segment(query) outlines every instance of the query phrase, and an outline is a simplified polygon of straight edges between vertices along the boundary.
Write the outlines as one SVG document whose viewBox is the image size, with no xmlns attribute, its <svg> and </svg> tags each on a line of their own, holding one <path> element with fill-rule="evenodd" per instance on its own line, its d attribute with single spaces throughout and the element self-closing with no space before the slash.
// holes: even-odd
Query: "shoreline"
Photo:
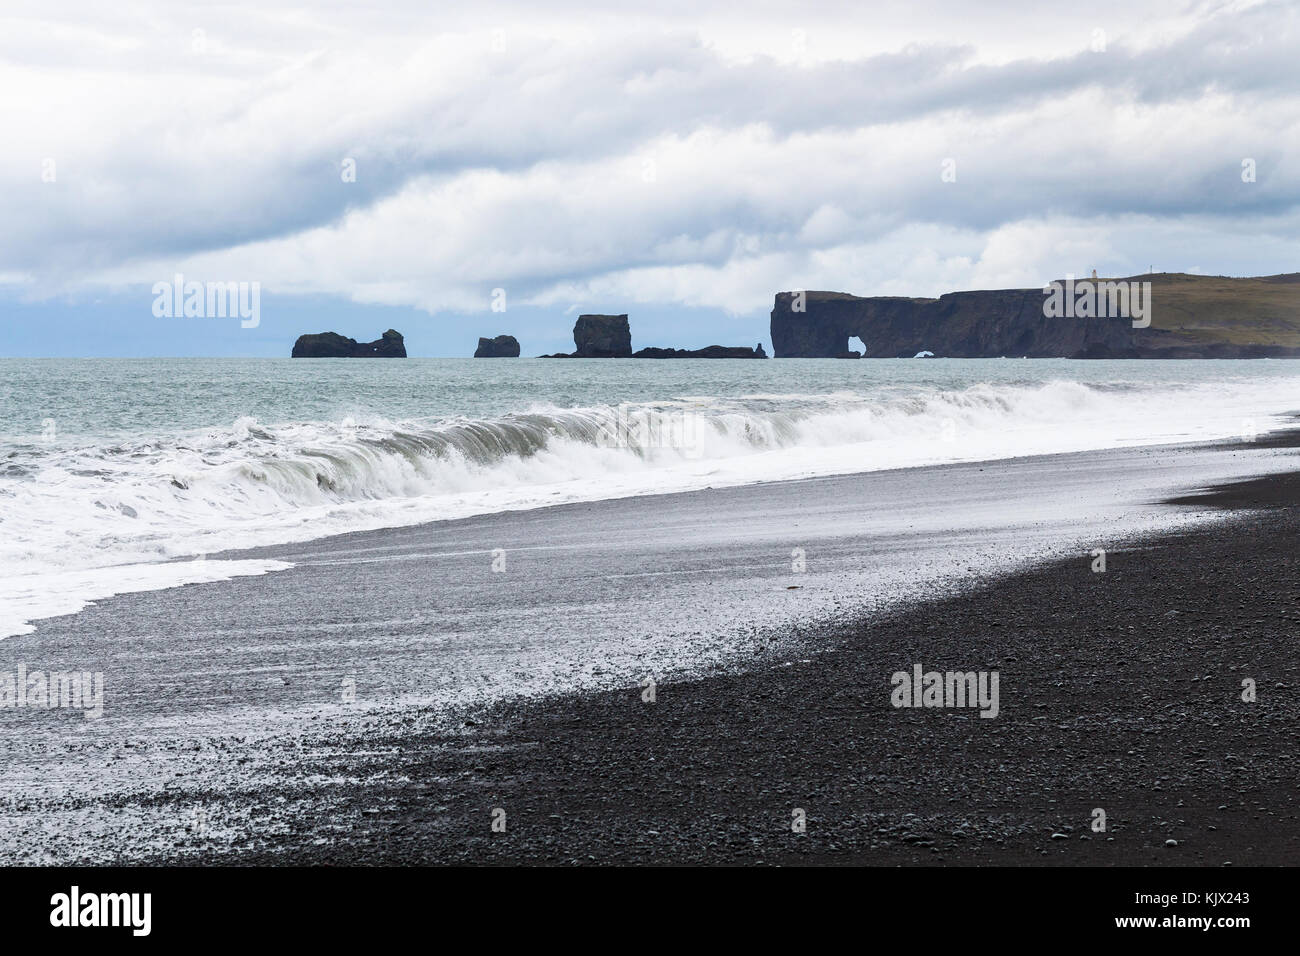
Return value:
<svg viewBox="0 0 1300 956">
<path fill-rule="evenodd" d="M 1266 509 L 1208 529 L 1157 536 L 1095 575 L 1086 556 L 1011 575 L 974 594 L 901 610 L 878 624 L 822 634 L 825 648 L 809 657 L 727 675 L 657 686 L 655 704 L 642 702 L 640 687 L 497 708 L 492 717 L 457 734 L 396 735 L 369 742 L 384 756 L 321 754 L 319 770 L 340 768 L 376 782 L 338 794 L 330 846 L 311 845 L 328 824 L 220 860 L 233 863 L 352 864 L 562 864 L 1173 865 L 1292 865 L 1300 861 L 1300 800 L 1293 777 L 1300 713 L 1294 690 L 1300 675 L 1290 642 L 1300 630 L 1300 587 L 1294 573 L 1300 548 L 1300 472 L 1196 494 L 1198 505 Z M 889 672 L 912 662 L 1002 668 L 1002 711 L 995 720 L 979 720 L 974 711 L 902 711 L 888 707 Z M 489 823 L 494 808 L 507 809 L 508 832 L 492 834 Z M 794 835 L 789 822 L 793 807 L 806 810 L 807 832 Z M 1257 702 L 1240 700 L 1242 676 L 1257 680 Z M 1104 833 L 1091 830 L 1097 807 L 1108 815 Z"/>
<path fill-rule="evenodd" d="M 387 392 L 361 374 L 337 383 L 342 391 L 383 392 L 384 404 L 359 423 L 290 366 L 255 390 L 248 368 L 236 375 L 231 389 L 261 396 L 231 423 L 231 407 L 218 394 L 181 409 L 178 417 L 136 416 L 127 402 L 103 420 L 89 420 L 76 406 L 51 409 L 40 435 L 16 436 L 0 496 L 16 504 L 5 521 L 4 580 L 0 582 L 0 636 L 28 631 L 31 622 L 74 612 L 83 603 L 122 593 L 206 582 L 218 573 L 258 573 L 250 566 L 216 565 L 213 556 L 334 539 L 343 535 L 554 506 L 899 470 L 1172 447 L 1226 439 L 1248 429 L 1285 427 L 1296 389 L 1290 368 L 1170 374 L 1152 366 L 1131 382 L 1126 372 L 1058 369 L 1029 373 L 993 363 L 954 361 L 946 366 L 921 363 L 863 379 L 826 370 L 810 375 L 728 375 L 711 389 L 690 374 L 546 376 L 515 370 L 484 398 L 464 399 L 483 367 L 427 369 Z M 407 395 L 442 394 L 417 413 Z"/>
<path fill-rule="evenodd" d="M 1252 517 L 1202 521 L 1209 499 L 1154 504 L 1203 477 L 1256 475 L 1288 465 L 1298 439 L 1290 432 L 1254 445 L 1164 446 L 860 475 L 578 505 L 346 536 L 293 549 L 295 568 L 277 574 L 116 597 L 0 644 L 0 672 L 20 661 L 103 669 L 110 678 L 103 720 L 0 711 L 11 797 L 0 806 L 5 862 L 509 862 L 514 858 L 563 863 L 574 808 L 598 832 L 592 807 L 614 814 L 613 830 L 571 843 L 596 861 L 744 862 L 756 836 L 768 862 L 845 858 L 815 841 L 781 851 L 764 836 L 771 820 L 734 825 L 701 786 L 750 814 L 799 775 L 811 833 L 827 826 L 826 805 L 871 807 L 887 831 L 903 813 L 928 813 L 916 787 L 956 785 L 906 762 L 907 746 L 946 755 L 956 746 L 995 746 L 1025 685 L 1000 642 L 1021 620 L 1050 619 L 1070 604 L 1070 591 L 994 612 L 988 597 L 1036 575 L 1065 573 L 1052 556 L 1068 555 L 1075 589 L 1122 582 L 1150 541 L 1237 541 L 1233 575 L 1275 570 Z M 888 709 L 888 675 L 914 665 L 1003 670 L 1003 713 L 996 720 L 939 712 L 949 730 L 925 729 L 937 714 Z M 544 800 L 553 810 L 523 848 L 492 849 L 480 799 L 508 800 L 535 827 Z M 1110 572 L 1089 572 L 1088 544 L 1114 540 Z M 844 750 L 902 754 L 867 770 L 844 760 Z M 685 761 L 685 790 L 655 777 L 679 758 Z M 791 576 L 789 553 L 794 542 L 808 546 L 808 571 Z M 494 544 L 509 546 L 510 575 L 487 567 Z M 1249 501 L 1290 484 L 1277 476 L 1256 480 Z M 656 705 L 640 704 L 642 674 L 659 681 Z M 339 679 L 352 680 L 359 704 L 339 704 Z M 710 805 L 711 824 L 674 817 Z M 1006 816 L 991 790 L 983 816 Z M 894 717 L 867 733 L 854 721 Z M 649 832 L 679 834 L 656 850 Z M 950 728 L 964 726 L 981 736 L 957 741 Z M 628 701 L 650 708 L 629 724 Z M 1004 842 L 1024 825 L 989 830 Z M 1138 531 L 1145 514 L 1163 536 Z M 620 766 L 622 747 L 642 771 Z M 881 680 L 879 700 L 860 690 Z M 468 689 L 464 707 L 445 694 Z M 1086 634 L 1062 642 L 1087 647 Z"/>
</svg>

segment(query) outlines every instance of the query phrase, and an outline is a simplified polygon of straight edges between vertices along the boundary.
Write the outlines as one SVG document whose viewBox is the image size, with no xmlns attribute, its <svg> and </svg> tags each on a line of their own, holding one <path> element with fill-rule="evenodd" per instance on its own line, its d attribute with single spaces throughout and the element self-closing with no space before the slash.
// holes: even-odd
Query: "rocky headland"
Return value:
<svg viewBox="0 0 1300 956">
<path fill-rule="evenodd" d="M 868 358 L 913 357 L 925 349 L 940 357 L 967 358 L 1026 357 L 1097 358 L 1229 358 L 1300 357 L 1300 273 L 1248 278 L 1162 273 L 1116 279 L 1074 280 L 1061 286 L 1072 293 L 1064 313 L 1054 315 L 1042 288 L 954 292 L 936 298 L 861 297 L 835 291 L 778 292 L 771 315 L 771 338 L 776 357 L 860 357 L 849 345 L 850 336 L 860 338 Z M 1136 283 L 1143 297 L 1145 327 L 1135 327 L 1134 316 L 1092 308 L 1093 302 L 1133 288 Z M 1075 309 L 1075 294 L 1084 307 Z"/>
</svg>

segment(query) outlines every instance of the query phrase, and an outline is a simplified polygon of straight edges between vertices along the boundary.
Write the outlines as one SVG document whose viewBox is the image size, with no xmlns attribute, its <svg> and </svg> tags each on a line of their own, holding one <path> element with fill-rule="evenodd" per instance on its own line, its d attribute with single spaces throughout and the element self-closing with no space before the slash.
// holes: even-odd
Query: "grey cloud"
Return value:
<svg viewBox="0 0 1300 956">
<path fill-rule="evenodd" d="M 1080 52 L 1049 60 L 1030 55 L 997 66 L 973 61 L 976 45 L 918 45 L 901 52 L 809 65 L 784 64 L 762 55 L 746 63 L 731 63 L 685 30 L 665 35 L 612 37 L 575 59 L 572 47 L 554 40 L 513 36 L 509 54 L 475 56 L 441 87 L 412 85 L 402 63 L 378 62 L 339 48 L 289 65 L 262 42 L 251 56 L 206 64 L 175 52 L 139 70 L 156 74 L 157 96 L 142 115 L 124 101 L 118 134 L 61 157 L 61 181 L 51 189 L 36 178 L 42 146 L 13 127 L 25 163 L 8 166 L 0 213 L 9 228 L 0 241 L 2 267 L 58 278 L 155 256 L 178 256 L 300 234 L 392 197 L 419 176 L 438 183 L 479 168 L 516 175 L 542 164 L 581 164 L 636 153 L 656 138 L 763 124 L 783 139 L 867 130 L 883 141 L 904 124 L 968 131 L 980 122 L 1005 123 L 1095 90 L 1113 106 L 1145 108 L 1228 96 L 1243 108 L 1296 121 L 1300 106 L 1292 77 L 1300 43 L 1295 10 L 1276 2 L 1228 16 L 1217 13 L 1165 45 L 1141 50 L 1112 37 L 1104 54 L 1087 51 L 1087 24 L 1080 24 Z M 1166 142 L 1150 144 L 1148 156 L 1119 156 L 1104 147 L 1110 132 L 1104 115 L 1078 117 L 1076 142 L 1047 143 L 1020 127 L 1017 141 L 954 141 L 938 156 L 927 146 L 890 182 L 866 182 L 855 192 L 806 153 L 808 168 L 770 171 L 796 199 L 775 204 L 768 193 L 720 185 L 714 196 L 683 191 L 594 250 L 567 234 L 589 226 L 560 214 L 544 224 L 544 200 L 521 209 L 518 232 L 503 228 L 501 243 L 551 234 L 566 261 L 547 272 L 532 266 L 521 275 L 539 282 L 573 280 L 636 265 L 720 264 L 732 258 L 731 234 L 761 234 L 765 250 L 799 249 L 803 222 L 824 203 L 839 206 L 858 221 L 856 240 L 875 239 L 911 220 L 982 229 L 1048 212 L 1073 216 L 1143 213 L 1159 217 L 1225 214 L 1275 215 L 1300 204 L 1300 183 L 1286 137 L 1260 119 L 1245 142 L 1225 142 L 1218 157 L 1199 150 L 1180 156 Z M 167 86 L 201 70 L 215 70 L 208 90 L 174 99 Z M 935 189 L 939 157 L 959 157 L 961 189 Z M 1257 159 L 1261 178 L 1254 189 L 1239 189 L 1238 153 Z M 357 183 L 341 183 L 338 164 L 349 155 L 358 161 Z M 182 37 L 184 24 L 170 19 L 160 34 Z M 1071 118 L 1056 114 L 1050 132 L 1058 135 Z M 59 122 L 80 122 L 74 102 Z M 110 19 L 104 29 L 124 30 L 122 20 Z M 119 52 L 98 62 L 123 63 Z"/>
</svg>

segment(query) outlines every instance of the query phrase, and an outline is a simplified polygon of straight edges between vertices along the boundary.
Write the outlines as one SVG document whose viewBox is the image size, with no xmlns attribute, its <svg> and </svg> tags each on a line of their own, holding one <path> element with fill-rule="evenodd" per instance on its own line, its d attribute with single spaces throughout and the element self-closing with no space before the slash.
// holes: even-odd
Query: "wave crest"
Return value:
<svg viewBox="0 0 1300 956">
<path fill-rule="evenodd" d="M 0 477 L 1 569 L 35 571 L 148 561 L 313 538 L 335 533 L 563 502 L 809 476 L 1236 434 L 1243 414 L 1278 405 L 1276 385 L 1146 386 L 1051 381 L 941 389 L 921 386 L 880 386 L 866 393 L 758 394 L 735 398 L 687 397 L 666 401 L 572 408 L 536 405 L 513 414 L 481 419 L 308 421 L 265 424 L 242 417 L 228 427 L 81 447 L 13 446 Z"/>
</svg>

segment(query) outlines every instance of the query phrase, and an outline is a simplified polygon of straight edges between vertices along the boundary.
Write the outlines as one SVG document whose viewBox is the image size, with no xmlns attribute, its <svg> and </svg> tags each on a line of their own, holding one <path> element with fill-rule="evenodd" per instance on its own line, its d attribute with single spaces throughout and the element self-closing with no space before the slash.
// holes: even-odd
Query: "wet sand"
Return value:
<svg viewBox="0 0 1300 956">
<path fill-rule="evenodd" d="M 1197 502 L 1268 509 L 1216 529 L 1164 536 L 1112 558 L 1101 574 L 1083 556 L 1015 576 L 974 594 L 911 609 L 871 626 L 825 634 L 823 650 L 812 657 L 731 675 L 657 687 L 654 705 L 636 688 L 500 710 L 464 733 L 381 737 L 372 743 L 392 754 L 323 759 L 320 767 L 371 779 L 333 807 L 344 828 L 312 826 L 307 834 L 332 831 L 346 842 L 316 847 L 296 836 L 241 859 L 255 862 L 506 863 L 815 864 L 1293 865 L 1300 861 L 1300 808 L 1294 766 L 1300 746 L 1300 575 L 1300 475 L 1240 484 Z M 997 668 L 1001 674 L 1001 714 L 981 720 L 974 711 L 890 708 L 890 673 L 918 661 L 939 667 Z M 506 810 L 507 832 L 490 832 L 493 808 Z M 806 811 L 806 833 L 791 829 L 795 807 Z M 1256 702 L 1242 701 L 1244 678 L 1256 681 Z M 1098 807 L 1106 812 L 1106 831 L 1092 829 Z"/>
<path fill-rule="evenodd" d="M 1252 447 L 1138 449 L 849 477 L 557 508 L 339 538 L 253 554 L 295 563 L 283 573 L 113 599 L 0 644 L 0 671 L 20 660 L 106 670 L 105 718 L 5 711 L 5 862 L 540 863 L 1284 863 L 1298 860 L 1295 796 L 1297 624 L 1295 478 L 1258 479 L 1219 498 L 1161 504 L 1155 489 L 1290 467 L 1291 441 Z M 1000 672 L 1000 713 L 890 707 L 890 674 L 923 667 Z M 1207 523 L 1203 515 L 1224 505 L 1271 509 Z M 1106 573 L 1093 573 L 1091 548 L 1110 546 Z M 1257 681 L 1257 702 L 1240 700 L 1243 677 Z M 507 572 L 489 570 L 494 548 L 506 550 Z M 643 676 L 655 676 L 655 703 L 644 702 Z M 805 549 L 807 570 L 792 569 L 792 547 Z M 1089 829 L 1096 808 L 1106 811 L 1107 831 Z M 806 833 L 791 830 L 794 810 L 805 811 Z M 506 832 L 492 832 L 494 809 L 504 810 Z M 349 679 L 356 699 L 338 699 Z"/>
</svg>

